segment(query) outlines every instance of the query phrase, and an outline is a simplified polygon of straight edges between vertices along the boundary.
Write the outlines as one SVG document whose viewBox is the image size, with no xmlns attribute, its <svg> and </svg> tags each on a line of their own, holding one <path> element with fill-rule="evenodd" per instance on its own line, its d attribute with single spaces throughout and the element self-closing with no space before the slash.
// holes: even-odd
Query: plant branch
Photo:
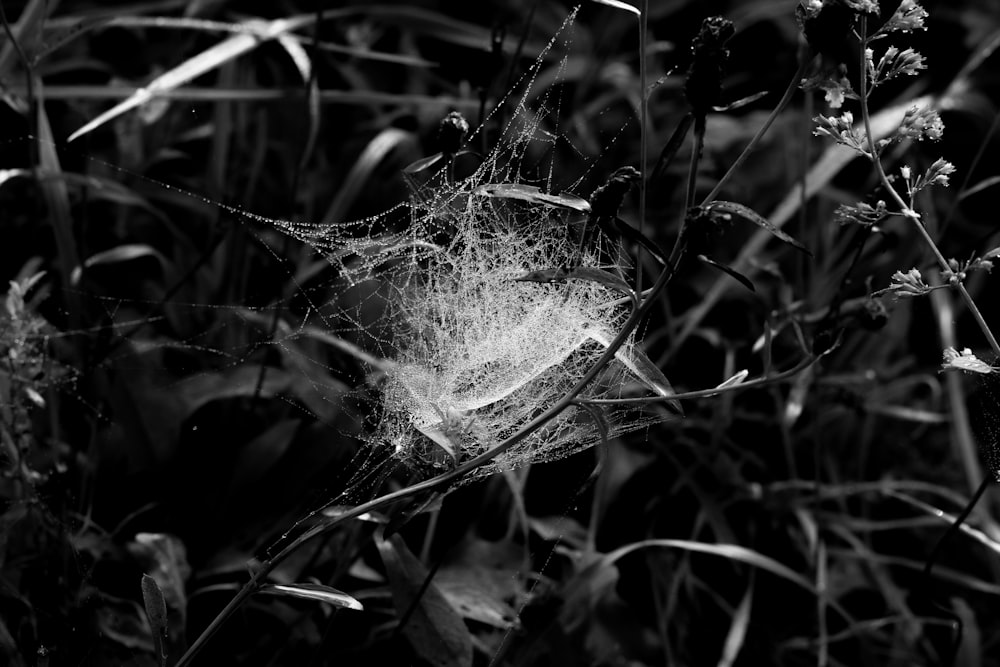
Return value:
<svg viewBox="0 0 1000 667">
<path fill-rule="evenodd" d="M 867 155 L 872 163 L 881 184 L 898 206 L 906 218 L 910 219 L 934 255 L 943 272 L 950 272 L 951 268 L 932 237 L 927 230 L 918 213 L 909 206 L 889 181 L 882 165 L 872 130 L 868 101 L 867 59 L 865 53 L 868 45 L 867 32 L 867 17 L 863 14 L 860 19 L 860 35 L 861 55 L 859 91 L 861 109 L 868 149 Z M 965 286 L 956 279 L 953 283 L 987 340 L 994 354 L 1000 358 L 1000 345 Z"/>
</svg>

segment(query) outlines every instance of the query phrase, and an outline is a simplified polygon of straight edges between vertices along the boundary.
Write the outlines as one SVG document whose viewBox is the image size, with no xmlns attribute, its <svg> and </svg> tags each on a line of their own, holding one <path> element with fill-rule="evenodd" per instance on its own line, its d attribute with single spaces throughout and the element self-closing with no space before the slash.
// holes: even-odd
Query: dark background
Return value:
<svg viewBox="0 0 1000 667">
<path fill-rule="evenodd" d="M 724 86 L 727 101 L 766 91 L 770 94 L 733 112 L 711 114 L 697 187 L 703 195 L 718 181 L 774 106 L 797 68 L 800 37 L 792 2 L 650 2 L 646 56 L 640 55 L 634 14 L 591 2 L 562 30 L 570 5 L 557 2 L 262 3 L 189 1 L 158 3 L 2 3 L 22 54 L 3 36 L 0 171 L 0 279 L 17 282 L 44 270 L 22 307 L 0 312 L 0 430 L 4 445 L 0 503 L 0 655 L 10 665 L 157 665 L 140 585 L 143 573 L 154 575 L 168 602 L 170 665 L 247 579 L 247 567 L 314 508 L 334 499 L 357 503 L 413 477 L 364 443 L 377 413 L 363 363 L 303 332 L 311 326 L 353 335 L 335 313 L 358 302 L 319 247 L 291 239 L 278 219 L 328 223 L 379 215 L 410 195 L 402 169 L 437 150 L 437 124 L 453 108 L 481 128 L 468 147 L 485 155 L 512 138 L 504 129 L 533 67 L 554 74 L 554 185 L 587 198 L 617 167 L 639 166 L 638 63 L 645 56 L 652 88 L 647 142 L 650 168 L 688 108 L 682 90 L 692 39 L 706 15 L 721 14 L 736 24 Z M 989 346 L 955 295 L 870 305 L 865 296 L 888 285 L 895 270 L 932 269 L 932 254 L 904 220 L 888 219 L 856 249 L 861 229 L 833 222 L 834 208 L 866 198 L 877 188 L 870 165 L 857 160 L 821 178 L 821 189 L 784 228 L 812 251 L 810 258 L 772 240 L 745 270 L 756 292 L 699 263 L 686 264 L 642 329 L 646 350 L 680 392 L 713 387 L 744 367 L 757 377 L 765 364 L 756 342 L 771 323 L 773 366 L 783 371 L 838 334 L 840 346 L 799 377 L 765 388 L 685 402 L 686 417 L 654 425 L 574 456 L 462 487 L 445 498 L 439 513 L 419 513 L 379 548 L 374 524 L 355 522 L 309 545 L 275 572 L 274 581 L 324 583 L 362 600 L 363 613 L 287 597 L 254 596 L 209 644 L 197 663 L 270 665 L 465 664 L 449 647 L 471 645 L 475 665 L 930 665 L 947 654 L 952 620 L 964 624 L 958 665 L 1000 663 L 995 616 L 1000 588 L 995 495 L 990 491 L 969 520 L 984 540 L 957 533 L 942 548 L 930 580 L 920 573 L 948 524 L 933 508 L 955 516 L 982 479 L 997 472 L 995 382 L 939 373 L 943 347 L 969 347 L 989 361 Z M 928 2 L 927 31 L 891 39 L 926 55 L 928 70 L 875 91 L 873 111 L 929 94 L 937 99 L 947 128 L 942 142 L 901 146 L 886 156 L 887 167 L 923 169 L 942 155 L 958 167 L 949 189 L 936 188 L 918 202 L 944 256 L 965 260 L 998 246 L 994 196 L 1000 10 L 990 1 Z M 286 48 L 268 41 L 178 87 L 171 96 L 115 118 L 67 145 L 66 137 L 138 88 L 228 37 L 204 22 L 166 29 L 138 22 L 152 15 L 232 23 L 313 14 L 318 8 L 343 12 L 293 32 L 315 70 L 316 107 Z M 828 111 L 821 95 L 798 92 L 757 150 L 720 195 L 769 216 L 830 145 L 812 134 L 811 116 Z M 649 189 L 645 234 L 669 249 L 682 221 L 689 139 L 666 174 Z M 711 241 L 711 258 L 730 263 L 757 228 L 738 221 Z M 989 323 L 997 322 L 996 277 L 979 271 L 967 283 Z M 679 334 L 719 279 L 729 287 L 689 336 Z M 402 131 L 385 155 L 365 153 L 389 127 Z M 963 448 L 961 405 L 967 408 L 980 452 Z M 856 40 L 831 57 L 857 70 Z M 631 193 L 621 217 L 638 223 L 638 198 Z M 420 603 L 408 609 L 429 570 L 437 572 Z M 405 210 L 378 219 L 380 226 L 406 225 Z M 412 565 L 401 574 L 385 563 L 394 554 Z M 556 34 L 557 49 L 536 64 L 540 49 Z M 881 2 L 884 17 L 899 3 Z"/>
</svg>

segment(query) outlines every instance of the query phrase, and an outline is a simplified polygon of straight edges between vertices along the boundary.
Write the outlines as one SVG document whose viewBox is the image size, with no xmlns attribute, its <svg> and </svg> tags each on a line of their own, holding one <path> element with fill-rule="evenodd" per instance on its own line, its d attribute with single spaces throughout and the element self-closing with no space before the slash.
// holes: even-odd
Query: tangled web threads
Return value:
<svg viewBox="0 0 1000 667">
<path fill-rule="evenodd" d="M 575 279 L 559 285 L 520 281 L 516 279 L 538 269 L 571 265 L 575 260 L 594 267 L 604 258 L 606 271 L 627 269 L 607 259 L 623 257 L 619 245 L 603 235 L 579 257 L 578 225 L 572 224 L 572 213 L 561 208 L 485 196 L 470 187 L 478 181 L 474 179 L 451 187 L 448 207 L 434 207 L 430 213 L 413 217 L 414 239 L 425 239 L 447 227 L 452 237 L 433 254 L 410 261 L 395 277 L 395 290 L 389 301 L 396 332 L 384 389 L 382 417 L 372 442 L 390 445 L 398 456 L 418 466 L 466 460 L 496 447 L 558 401 L 579 382 L 607 348 L 629 314 L 619 292 L 599 282 Z M 589 411 L 572 406 L 475 474 L 480 476 L 504 468 L 562 457 L 594 444 L 602 431 Z M 580 394 L 580 398 L 611 398 L 636 385 L 660 392 L 668 391 L 639 370 L 650 366 L 630 337 L 603 374 Z M 652 417 L 617 409 L 602 415 L 609 437 L 649 424 Z"/>
<path fill-rule="evenodd" d="M 621 244 L 598 231 L 584 235 L 582 210 L 558 205 L 557 197 L 517 198 L 493 194 L 483 186 L 519 184 L 523 165 L 557 142 L 550 122 L 559 115 L 557 94 L 541 93 L 529 110 L 530 91 L 547 56 L 544 52 L 520 86 L 525 90 L 498 146 L 469 177 L 454 182 L 446 169 L 413 191 L 407 228 L 388 231 L 379 219 L 322 229 L 294 226 L 285 230 L 314 244 L 336 262 L 349 282 L 376 285 L 369 293 L 385 319 L 374 334 L 359 312 L 371 304 L 357 304 L 355 314 L 344 313 L 345 319 L 353 320 L 375 353 L 386 359 L 379 421 L 369 440 L 418 469 L 448 467 L 493 449 L 555 404 L 582 380 L 618 333 L 629 313 L 621 292 L 601 282 L 576 279 L 557 284 L 518 281 L 528 272 L 571 266 L 597 267 L 624 277 L 630 270 Z M 571 406 L 465 481 L 503 469 L 563 457 L 595 444 L 605 432 L 610 438 L 664 418 L 625 408 L 607 409 L 599 415 L 585 408 Z M 603 372 L 577 396 L 582 399 L 615 398 L 641 391 L 670 395 L 669 385 L 629 337 Z"/>
</svg>

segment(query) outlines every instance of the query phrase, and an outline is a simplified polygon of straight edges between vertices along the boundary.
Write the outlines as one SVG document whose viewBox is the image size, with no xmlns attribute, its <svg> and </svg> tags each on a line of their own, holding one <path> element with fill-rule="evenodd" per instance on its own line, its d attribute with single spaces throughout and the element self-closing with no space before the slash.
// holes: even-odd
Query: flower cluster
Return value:
<svg viewBox="0 0 1000 667">
<path fill-rule="evenodd" d="M 865 202 L 858 202 L 852 205 L 841 205 L 835 210 L 834 215 L 835 221 L 842 225 L 851 224 L 856 224 L 864 226 L 872 226 L 876 224 L 889 214 L 884 200 L 880 200 L 873 206 Z"/>
<path fill-rule="evenodd" d="M 911 48 L 901 50 L 894 46 L 889 46 L 876 64 L 874 60 L 874 51 L 870 48 L 865 50 L 866 67 L 871 86 L 873 87 L 890 80 L 902 76 L 914 76 L 921 70 L 926 69 L 925 58 Z"/>
<path fill-rule="evenodd" d="M 927 29 L 924 22 L 929 14 L 914 0 L 903 0 L 893 14 L 872 39 L 880 37 L 892 32 L 900 32 L 904 33 Z"/>
<path fill-rule="evenodd" d="M 828 136 L 838 143 L 862 153 L 867 153 L 866 147 L 867 143 L 863 128 L 855 127 L 853 114 L 849 110 L 838 116 L 828 116 L 818 115 L 813 119 L 816 124 L 813 134 L 817 136 Z"/>
<path fill-rule="evenodd" d="M 920 141 L 927 139 L 938 141 L 943 137 L 944 125 L 938 112 L 928 107 L 919 107 L 913 106 L 906 111 L 897 131 L 897 137 Z"/>
<path fill-rule="evenodd" d="M 955 172 L 955 165 L 939 157 L 924 173 L 915 176 L 912 169 L 908 166 L 903 166 L 899 171 L 906 187 L 908 195 L 911 199 L 924 189 L 931 186 L 938 186 L 949 187 L 949 176 Z"/>
</svg>

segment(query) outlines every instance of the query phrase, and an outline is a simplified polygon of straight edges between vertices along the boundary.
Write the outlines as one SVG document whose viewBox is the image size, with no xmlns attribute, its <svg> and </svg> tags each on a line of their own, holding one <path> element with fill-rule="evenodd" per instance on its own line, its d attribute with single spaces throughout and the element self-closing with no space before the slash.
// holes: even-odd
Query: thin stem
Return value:
<svg viewBox="0 0 1000 667">
<path fill-rule="evenodd" d="M 656 301 L 656 295 L 664 289 L 675 272 L 677 262 L 670 262 L 661 272 L 645 299 L 638 308 L 634 308 L 618 333 L 601 356 L 570 391 L 554 404 L 516 433 L 493 448 L 437 476 L 384 495 L 349 509 L 327 522 L 316 525 L 299 535 L 273 557 L 263 562 L 237 594 L 212 621 L 174 666 L 181 667 L 188 665 L 223 624 L 259 587 L 261 583 L 277 566 L 306 542 L 331 530 L 345 521 L 379 509 L 396 501 L 422 493 L 444 489 L 457 480 L 492 461 L 545 425 L 577 400 L 577 396 L 595 379 L 613 358 Z"/>
<path fill-rule="evenodd" d="M 693 206 L 696 194 L 697 176 L 701 154 L 704 146 L 704 138 L 706 126 L 706 118 L 703 116 L 696 116 L 694 123 L 694 145 L 692 149 L 692 154 L 690 159 L 688 181 L 684 208 L 685 216 L 687 216 L 687 211 Z"/>
<path fill-rule="evenodd" d="M 638 225 L 640 234 L 644 233 L 644 226 L 646 215 L 648 149 L 647 145 L 648 123 L 647 56 L 646 52 L 647 48 L 646 37 L 648 21 L 648 0 L 640 0 L 639 7 L 639 63 L 640 107 L 640 152 L 639 215 Z M 642 292 L 642 261 L 636 261 L 636 292 Z M 642 248 L 640 243 L 636 253 L 641 253 Z"/>
<path fill-rule="evenodd" d="M 790 369 L 769 377 L 763 377 L 753 380 L 727 386 L 672 394 L 668 396 L 642 397 L 611 399 L 580 399 L 579 403 L 583 405 L 601 406 L 642 405 L 672 401 L 711 397 L 780 383 L 793 378 L 816 363 L 824 356 L 837 347 L 833 346 L 820 355 L 806 359 Z"/>
<path fill-rule="evenodd" d="M 790 81 L 781 99 L 741 153 L 708 195 L 704 199 L 701 205 L 705 206 L 714 201 L 724 186 L 752 153 L 780 114 L 786 108 L 813 58 L 813 53 L 809 50 L 802 60 L 797 70 Z"/>
<path fill-rule="evenodd" d="M 910 219 L 934 255 L 942 270 L 947 273 L 951 273 L 951 268 L 921 220 L 920 215 L 909 206 L 888 180 L 880 160 L 879 152 L 875 144 L 871 124 L 868 100 L 867 60 L 865 53 L 867 46 L 867 17 L 862 15 L 860 21 L 860 33 L 861 55 L 859 93 L 862 116 L 868 145 L 868 156 L 874 167 L 880 182 L 903 213 L 906 218 Z M 965 286 L 957 279 L 953 283 L 987 340 L 994 354 L 1000 357 L 1000 345 Z"/>
</svg>

